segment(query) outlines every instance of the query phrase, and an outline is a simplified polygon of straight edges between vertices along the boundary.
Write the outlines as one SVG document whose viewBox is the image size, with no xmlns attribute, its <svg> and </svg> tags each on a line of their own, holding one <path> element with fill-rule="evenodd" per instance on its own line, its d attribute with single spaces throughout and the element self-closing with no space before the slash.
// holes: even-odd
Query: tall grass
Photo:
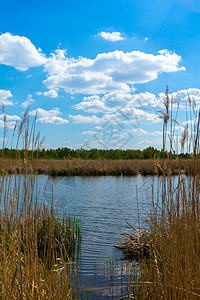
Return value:
<svg viewBox="0 0 200 300">
<path fill-rule="evenodd" d="M 39 148 L 41 144 L 39 140 L 39 135 L 35 136 L 34 130 L 29 129 L 28 110 L 25 114 L 21 124 L 15 126 L 16 134 L 16 148 L 20 145 L 22 139 L 24 147 L 23 170 L 23 175 L 10 175 L 4 168 L 4 159 L 1 160 L 0 195 L 0 299 L 73 299 L 78 297 L 77 290 L 73 288 L 73 280 L 72 267 L 77 245 L 80 244 L 81 236 L 81 232 L 77 222 L 64 217 L 59 220 L 53 208 L 53 194 L 52 197 L 52 207 L 46 207 L 44 203 L 39 202 L 37 190 L 37 181 L 35 176 L 31 169 L 33 167 L 28 165 L 26 154 L 28 147 L 32 144 L 33 148 Z M 6 122 L 6 115 L 3 108 L 4 120 L 4 142 L 5 140 L 7 131 Z"/>
<path fill-rule="evenodd" d="M 193 158 L 188 169 L 189 176 L 183 175 L 180 169 L 176 178 L 173 177 L 174 174 L 169 155 L 167 165 L 164 160 L 162 165 L 158 165 L 161 171 L 160 184 L 161 199 L 157 199 L 152 186 L 152 209 L 149 214 L 147 227 L 148 231 L 144 232 L 139 228 L 134 230 L 134 234 L 127 235 L 127 239 L 125 243 L 121 245 L 122 249 L 128 253 L 136 251 L 140 266 L 134 276 L 134 280 L 129 281 L 129 292 L 121 299 L 195 299 L 200 298 L 200 203 L 199 199 L 200 185 L 200 174 L 198 154 L 199 154 L 199 132 L 200 112 L 193 107 L 190 112 L 197 121 L 193 126 L 191 130 L 191 137 L 186 131 L 188 127 L 184 130 L 181 141 L 181 147 L 183 148 L 185 144 L 190 148 L 193 154 Z M 166 111 L 162 111 L 162 117 L 164 121 L 163 129 L 163 148 L 165 151 L 166 143 L 166 136 L 167 124 L 172 114 L 170 111 L 170 101 L 166 90 Z M 170 147 L 173 148 L 173 135 L 171 139 Z M 179 161 L 176 162 L 180 165 Z"/>
<path fill-rule="evenodd" d="M 82 176 L 96 176 L 100 175 L 104 176 L 109 175 L 114 175 L 118 176 L 122 175 L 127 176 L 140 174 L 145 176 L 146 175 L 162 175 L 163 167 L 163 161 L 158 159 L 152 160 L 153 159 L 135 160 L 75 160 L 55 160 L 41 159 L 37 159 L 27 160 L 27 167 L 28 165 L 27 173 L 34 172 L 34 174 L 43 174 L 57 176 L 74 176 L 78 175 Z M 173 159 L 171 160 L 165 159 L 164 164 L 169 166 L 167 169 L 172 171 L 175 174 L 179 174 L 180 171 L 187 174 L 191 174 L 193 171 L 193 164 L 191 159 Z M 5 159 L 0 158 L 0 164 L 1 168 L 0 172 L 5 171 L 10 174 L 14 174 L 16 173 L 21 174 L 25 173 L 24 162 L 22 159 Z M 197 162 L 200 167 L 199 161 Z"/>
</svg>

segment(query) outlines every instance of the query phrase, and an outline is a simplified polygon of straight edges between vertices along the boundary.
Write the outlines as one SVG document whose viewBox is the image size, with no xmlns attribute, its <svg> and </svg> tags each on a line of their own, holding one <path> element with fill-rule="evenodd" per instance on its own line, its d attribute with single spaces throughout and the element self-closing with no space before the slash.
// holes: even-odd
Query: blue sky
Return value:
<svg viewBox="0 0 200 300">
<path fill-rule="evenodd" d="M 180 125 L 176 125 L 176 135 L 180 138 L 185 126 L 186 105 L 188 93 L 199 103 L 200 93 L 199 87 L 200 69 L 199 57 L 200 49 L 200 3 L 196 0 L 176 0 L 170 1 L 152 0 L 78 1 L 25 1 L 1 0 L 0 21 L 0 103 L 4 103 L 8 122 L 7 146 L 11 142 L 12 129 L 16 121 L 20 122 L 27 106 L 32 120 L 37 110 L 37 130 L 46 137 L 43 145 L 47 148 L 67 147 L 74 148 L 125 148 L 142 149 L 148 146 L 162 147 L 162 122 L 158 117 L 162 104 L 163 93 L 167 83 L 170 93 L 176 98 L 175 91 L 179 91 L 180 109 L 178 119 Z M 0 126 L 3 127 L 3 115 L 0 115 Z"/>
</svg>

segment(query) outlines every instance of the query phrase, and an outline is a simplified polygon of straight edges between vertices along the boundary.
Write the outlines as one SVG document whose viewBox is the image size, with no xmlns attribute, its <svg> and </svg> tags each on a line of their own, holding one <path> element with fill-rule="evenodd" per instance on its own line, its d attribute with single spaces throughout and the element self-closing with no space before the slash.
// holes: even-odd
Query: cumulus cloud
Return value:
<svg viewBox="0 0 200 300">
<path fill-rule="evenodd" d="M 191 103 L 191 106 L 195 109 L 199 109 L 200 101 L 200 89 L 196 88 L 188 88 L 190 89 L 185 89 L 176 91 L 172 93 L 168 93 L 170 94 L 168 95 L 170 100 L 177 101 L 179 102 L 179 108 L 181 109 L 185 109 L 190 107 L 190 104 L 188 103 Z M 165 94 L 164 93 L 160 93 L 159 96 L 161 100 L 165 98 Z"/>
<path fill-rule="evenodd" d="M 24 101 L 21 105 L 22 108 L 26 108 L 31 105 L 31 104 L 35 102 L 35 100 L 31 99 Z"/>
<path fill-rule="evenodd" d="M 2 113 L 1 115 L 0 113 L 0 127 L 4 127 L 4 116 L 6 116 L 6 120 L 7 128 L 12 129 L 13 129 L 16 123 L 16 121 L 19 121 L 20 119 L 20 117 L 16 115 L 10 115 Z"/>
<path fill-rule="evenodd" d="M 41 123 L 46 123 L 59 125 L 60 124 L 67 124 L 69 121 L 58 116 L 59 115 L 61 114 L 59 110 L 59 108 L 54 108 L 48 111 L 41 108 L 37 108 L 37 109 L 30 112 L 29 114 L 33 116 L 35 116 L 37 113 L 37 121 Z"/>
<path fill-rule="evenodd" d="M 94 127 L 96 130 L 100 130 L 104 128 L 101 126 L 96 126 Z"/>
<path fill-rule="evenodd" d="M 93 135 L 97 133 L 97 132 L 89 130 L 88 131 L 84 131 L 80 133 L 83 135 Z"/>
<path fill-rule="evenodd" d="M 22 108 L 26 108 L 31 105 L 31 104 L 35 102 L 36 101 L 32 99 L 32 95 L 30 94 L 27 96 L 27 100 L 22 103 L 21 106 Z"/>
<path fill-rule="evenodd" d="M 80 114 L 76 115 L 69 115 L 73 122 L 78 124 L 85 123 L 99 124 L 102 123 L 109 121 L 111 123 L 116 123 L 132 125 L 134 124 L 138 124 L 141 122 L 145 123 L 150 121 L 152 123 L 161 122 L 157 115 L 153 113 L 149 113 L 141 109 L 139 109 L 132 107 L 124 107 L 124 108 L 117 112 L 112 114 L 104 114 L 103 116 L 99 117 L 95 115 L 89 116 L 85 116 Z"/>
<path fill-rule="evenodd" d="M 56 90 L 52 89 L 48 91 L 41 93 L 43 92 L 36 92 L 37 95 L 43 95 L 47 97 L 53 98 L 57 98 L 58 96 L 58 94 Z"/>
<path fill-rule="evenodd" d="M 137 148 L 138 148 L 142 149 L 140 148 L 144 149 L 150 146 L 158 149 L 162 149 L 163 144 L 162 143 L 162 137 L 158 138 L 160 137 L 156 138 L 150 139 L 144 139 L 136 144 L 136 145 L 133 146 Z"/>
<path fill-rule="evenodd" d="M 124 40 L 124 37 L 122 37 L 120 32 L 107 32 L 101 31 L 98 35 L 104 39 L 110 41 L 114 42 L 117 41 Z"/>
<path fill-rule="evenodd" d="M 185 68 L 179 65 L 181 61 L 181 57 L 175 53 L 171 53 L 166 50 L 159 51 L 157 55 L 149 54 L 139 51 L 125 52 L 116 50 L 116 51 L 106 53 L 98 54 L 95 59 L 91 59 L 83 57 L 76 59 L 67 57 L 64 50 L 58 50 L 54 53 L 53 53 L 46 63 L 44 68 L 47 73 L 47 78 L 44 82 L 48 89 L 63 89 L 69 93 L 79 93 L 91 95 L 98 94 L 102 94 L 114 92 L 129 93 L 133 91 L 132 86 L 135 84 L 148 82 L 157 78 L 158 74 L 162 72 L 175 72 L 185 70 Z"/>
<path fill-rule="evenodd" d="M 115 142 L 123 139 L 129 137 L 129 138 L 133 138 L 135 136 L 143 135 L 147 135 L 148 133 L 144 130 L 140 128 L 136 128 L 130 129 L 125 128 L 120 130 L 114 129 L 112 131 L 113 135 L 112 136 L 112 141 L 116 141 Z"/>
<path fill-rule="evenodd" d="M 102 96 L 96 95 L 85 97 L 84 96 L 83 101 L 73 106 L 77 110 L 82 110 L 85 112 L 97 114 L 95 113 L 113 113 L 122 108 L 122 110 L 124 106 L 132 108 L 132 107 L 136 107 L 149 106 L 154 107 L 160 104 L 159 100 L 157 99 L 155 95 L 151 93 L 146 92 L 144 93 L 133 94 L 127 93 L 128 94 L 118 93 L 109 93 Z"/>
<path fill-rule="evenodd" d="M 97 124 L 103 121 L 103 119 L 98 117 L 94 115 L 90 116 L 85 116 L 78 114 L 80 115 L 73 115 L 69 114 L 70 117 L 73 121 L 73 123 L 79 124 L 83 123 L 81 124 L 85 123 L 86 124 L 90 123 Z"/>
<path fill-rule="evenodd" d="M 13 105 L 12 99 L 11 101 L 9 98 L 13 97 L 12 93 L 8 90 L 1 90 L 0 88 L 0 104 L 3 105 L 1 104 L 8 105 Z"/>
<path fill-rule="evenodd" d="M 0 114 L 0 119 L 3 120 L 4 118 L 4 116 L 6 116 L 6 120 L 11 121 L 15 120 L 16 121 L 20 120 L 20 117 L 16 115 L 10 115 L 6 114 L 2 113 L 4 114 Z"/>
<path fill-rule="evenodd" d="M 128 119 L 122 122 L 135 122 L 136 119 L 139 120 L 144 117 L 147 121 L 158 122 L 157 116 L 163 101 L 165 94 L 161 93 L 157 96 L 154 94 L 147 92 L 142 93 L 137 93 L 133 94 L 129 93 L 110 93 L 103 95 L 96 95 L 83 97 L 83 100 L 74 106 L 74 108 L 93 115 L 92 117 L 78 115 L 78 117 L 74 117 L 75 123 L 82 122 L 87 122 L 87 120 L 91 123 L 99 123 L 105 121 L 109 118 L 116 117 L 119 119 L 120 114 L 124 115 Z M 179 100 L 179 108 L 186 108 L 186 103 L 189 107 L 188 96 L 190 94 L 190 102 L 196 101 L 196 104 L 200 103 L 200 90 L 198 89 L 193 88 L 186 90 L 182 90 L 169 94 L 169 98 L 175 100 Z M 99 118 L 99 114 L 103 115 L 103 117 Z M 98 114 L 98 118 L 94 115 Z M 196 108 L 199 106 L 197 104 Z M 122 118 L 119 120 L 122 121 Z"/>
<path fill-rule="evenodd" d="M 7 122 L 7 128 L 9 129 L 13 129 L 15 127 L 16 121 L 9 121 L 11 122 Z M 4 126 L 4 121 L 2 120 L 0 120 L 0 127 L 3 128 Z"/>
<path fill-rule="evenodd" d="M 193 126 L 197 124 L 198 120 L 197 116 L 195 119 L 194 117 L 194 119 L 182 122 L 182 125 L 187 126 L 185 125 L 189 125 Z"/>
<path fill-rule="evenodd" d="M 125 130 L 131 134 L 144 135 L 150 134 L 149 133 L 141 128 L 134 128 L 130 130 L 128 129 Z"/>
<path fill-rule="evenodd" d="M 156 131 L 152 131 L 151 134 L 153 136 L 158 136 L 162 137 L 163 135 L 163 131 L 154 130 Z M 167 131 L 167 133 L 168 133 L 168 132 Z"/>
<path fill-rule="evenodd" d="M 22 71 L 26 71 L 29 67 L 35 67 L 43 65 L 46 61 L 45 55 L 44 55 L 40 49 L 36 49 L 36 48 L 31 42 L 29 39 L 23 36 L 13 35 L 10 33 L 5 33 L 0 35 L 0 64 L 4 64 L 8 66 L 11 66 L 17 69 Z"/>
<path fill-rule="evenodd" d="M 125 124 L 137 124 L 137 126 L 141 124 L 139 123 L 149 123 L 153 124 L 154 123 L 161 122 L 157 114 L 153 113 L 146 112 L 145 110 L 136 108 L 134 107 L 125 107 L 119 111 L 115 114 L 112 115 L 118 120 L 118 122 Z"/>
<path fill-rule="evenodd" d="M 116 104 L 112 107 L 109 107 L 106 102 L 103 96 L 102 99 L 100 96 L 96 95 L 92 96 L 83 98 L 83 101 L 75 105 L 74 104 L 74 108 L 78 110 L 82 110 L 86 112 L 93 113 L 105 112 L 109 113 L 113 112 L 117 110 L 117 104 L 115 103 Z"/>
</svg>

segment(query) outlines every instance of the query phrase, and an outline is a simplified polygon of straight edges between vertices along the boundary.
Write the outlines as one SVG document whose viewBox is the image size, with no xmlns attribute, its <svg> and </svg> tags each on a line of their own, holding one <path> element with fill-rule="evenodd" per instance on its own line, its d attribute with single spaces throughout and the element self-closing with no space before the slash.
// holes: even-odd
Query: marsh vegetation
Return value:
<svg viewBox="0 0 200 300">
<path fill-rule="evenodd" d="M 176 159 L 170 160 L 165 159 L 164 165 L 162 159 L 134 160 L 59 160 L 37 159 L 31 159 L 27 160 L 28 164 L 26 169 L 28 173 L 32 172 L 36 175 L 37 174 L 42 174 L 56 176 L 117 176 L 130 176 L 139 174 L 146 175 L 162 175 L 164 169 L 165 173 L 170 171 L 171 175 L 177 175 L 180 173 L 191 174 L 194 172 L 192 159 L 180 159 Z M 23 162 L 23 159 L 0 159 L 0 162 L 2 167 L 1 172 L 5 171 L 10 174 L 23 174 L 25 170 Z M 198 159 L 197 163 L 200 168 L 200 164 Z"/>
<path fill-rule="evenodd" d="M 38 203 L 37 190 L 37 181 L 33 171 L 31 171 L 31 166 L 28 166 L 27 155 L 28 148 L 30 144 L 35 148 L 39 148 L 41 144 L 39 140 L 39 136 L 35 137 L 34 131 L 29 129 L 29 121 L 28 112 L 27 110 L 21 123 L 15 126 L 13 134 L 16 134 L 17 148 L 22 138 L 24 144 L 23 157 L 23 175 L 10 175 L 5 166 L 5 161 L 3 156 L 0 165 L 1 172 L 0 181 L 0 286 L 0 299 L 73 299 L 78 297 L 76 287 L 73 285 L 72 274 L 76 260 L 77 251 L 79 251 L 81 240 L 81 230 L 78 222 L 67 217 L 58 218 L 55 210 L 53 206 L 53 192 L 52 195 L 52 205 L 47 207 L 43 202 Z M 4 123 L 4 141 L 7 133 L 6 115 L 3 107 Z M 4 157 L 4 150 L 2 154 Z"/>
<path fill-rule="evenodd" d="M 126 282 L 121 283 L 125 289 L 121 299 L 195 299 L 200 296 L 200 230 L 199 207 L 199 182 L 200 178 L 199 163 L 199 128 L 200 118 L 199 111 L 188 97 L 188 101 L 193 123 L 187 122 L 180 142 L 182 151 L 185 144 L 190 145 L 190 155 L 183 160 L 179 155 L 173 158 L 172 153 L 176 153 L 174 145 L 173 127 L 177 121 L 172 117 L 174 103 L 170 100 L 167 91 L 163 102 L 165 110 L 160 114 L 163 121 L 163 157 L 145 160 L 79 160 L 61 160 L 35 159 L 34 154 L 42 148 L 39 136 L 34 134 L 34 123 L 31 130 L 27 111 L 20 125 L 16 125 L 13 133 L 16 137 L 16 157 L 11 159 L 6 158 L 5 144 L 3 146 L 2 157 L 0 161 L 1 176 L 0 181 L 0 198 L 1 202 L 0 219 L 0 298 L 5 299 L 15 299 L 26 298 L 28 294 L 31 299 L 75 299 L 80 297 L 80 290 L 78 284 L 78 270 L 75 265 L 81 242 L 81 231 L 79 223 L 75 220 L 63 216 L 59 217 L 55 210 L 52 192 L 52 202 L 49 207 L 37 199 L 37 174 L 64 175 L 138 175 L 159 175 L 159 182 L 156 188 L 152 185 L 151 193 L 148 192 L 151 202 L 151 208 L 146 215 L 146 223 L 140 222 L 139 200 L 137 204 L 138 212 L 137 228 L 129 224 L 130 231 L 126 230 L 125 235 L 126 239 L 117 247 L 123 250 L 126 261 Z M 4 140 L 7 132 L 6 121 L 6 115 L 3 109 L 4 117 Z M 24 149 L 19 151 L 17 149 L 24 133 L 23 141 Z M 156 189 L 159 189 L 161 196 L 157 196 Z M 167 150 L 167 138 L 171 139 Z M 167 130 L 171 135 L 166 135 Z M 32 153 L 29 148 L 31 144 Z"/>
<path fill-rule="evenodd" d="M 160 185 L 161 195 L 161 199 L 155 198 L 155 191 L 152 186 L 152 206 L 151 210 L 148 214 L 148 219 L 146 227 L 149 231 L 142 231 L 142 228 L 135 229 L 130 225 L 131 232 L 124 232 L 126 237 L 126 241 L 120 245 L 125 254 L 130 255 L 139 259 L 139 267 L 133 278 L 129 282 L 129 293 L 122 299 L 197 299 L 200 295 L 200 220 L 199 209 L 200 173 L 198 156 L 199 152 L 199 131 L 200 113 L 188 95 L 188 103 L 192 117 L 197 122 L 186 122 L 186 126 L 181 139 L 181 147 L 184 148 L 184 144 L 190 142 L 190 146 L 192 151 L 192 161 L 190 161 L 190 176 L 186 179 L 179 170 L 176 183 L 173 179 L 173 171 L 169 155 L 167 164 L 163 157 L 163 168 Z M 172 105 L 168 96 L 168 90 L 166 90 L 164 105 L 165 109 L 162 113 L 163 125 L 163 149 L 165 149 L 166 141 L 166 132 L 169 124 L 173 125 L 176 120 L 170 119 L 172 114 L 170 108 Z M 170 136 L 170 147 L 173 147 L 173 136 Z M 189 135 L 188 124 L 192 124 Z"/>
</svg>

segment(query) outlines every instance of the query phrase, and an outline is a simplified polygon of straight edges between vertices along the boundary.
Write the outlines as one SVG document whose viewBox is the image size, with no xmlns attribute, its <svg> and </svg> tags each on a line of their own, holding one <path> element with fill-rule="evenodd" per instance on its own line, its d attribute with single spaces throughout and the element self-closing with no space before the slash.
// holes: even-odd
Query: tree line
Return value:
<svg viewBox="0 0 200 300">
<path fill-rule="evenodd" d="M 27 158 L 33 158 L 56 159 L 72 159 L 95 160 L 101 159 L 110 160 L 118 160 L 139 159 L 152 159 L 156 158 L 159 159 L 163 158 L 163 150 L 159 150 L 153 147 L 148 147 L 142 150 L 136 149 L 138 150 L 129 149 L 125 150 L 119 149 L 111 149 L 107 150 L 101 149 L 91 149 L 87 150 L 82 148 L 74 150 L 67 147 L 52 149 L 45 149 L 30 151 L 19 150 L 6 148 L 0 151 L 0 156 L 6 158 L 10 158 L 14 159 L 19 158 L 23 158 L 25 153 Z M 166 152 L 165 155 L 166 159 L 169 155 L 174 160 L 177 156 L 175 152 L 170 154 Z M 177 155 L 181 158 L 191 158 L 191 155 L 186 153 Z"/>
</svg>

